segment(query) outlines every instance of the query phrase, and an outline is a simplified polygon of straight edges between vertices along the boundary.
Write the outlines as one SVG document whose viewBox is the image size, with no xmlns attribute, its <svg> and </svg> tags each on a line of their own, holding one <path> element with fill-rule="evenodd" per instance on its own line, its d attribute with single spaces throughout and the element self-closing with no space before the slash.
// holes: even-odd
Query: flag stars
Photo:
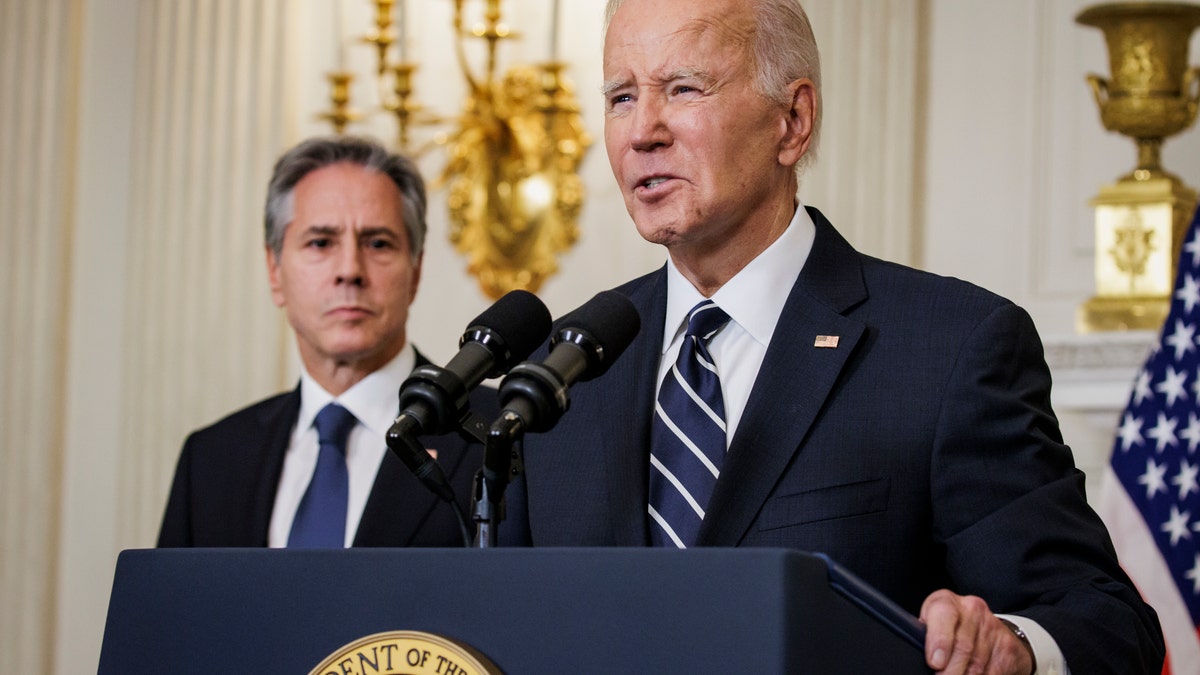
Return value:
<svg viewBox="0 0 1200 675">
<path fill-rule="evenodd" d="M 1180 320 L 1176 320 L 1174 332 L 1164 339 L 1165 344 L 1174 348 L 1174 361 L 1180 361 L 1185 354 L 1195 349 L 1195 324 L 1186 324 Z M 1195 301 L 1190 298 L 1188 300 L 1189 305 L 1194 304 Z M 1183 293 L 1184 289 L 1180 289 L 1179 293 Z M 1189 276 L 1189 281 L 1195 282 Z M 1191 312 L 1190 305 L 1188 311 Z"/>
<path fill-rule="evenodd" d="M 1156 452 L 1161 453 L 1168 445 L 1173 446 L 1178 443 L 1175 431 L 1177 426 L 1177 420 L 1173 418 L 1169 418 L 1161 412 L 1158 415 L 1156 426 L 1148 431 L 1147 435 L 1156 441 Z"/>
<path fill-rule="evenodd" d="M 1190 274 L 1185 274 L 1183 287 L 1177 290 L 1175 294 L 1175 298 L 1183 300 L 1185 305 L 1185 311 L 1190 314 L 1198 303 L 1200 303 L 1200 283 Z"/>
<path fill-rule="evenodd" d="M 1193 413 L 1189 413 L 1187 426 L 1184 430 L 1180 432 L 1180 437 L 1188 442 L 1188 450 L 1189 454 L 1194 454 L 1198 445 L 1200 445 L 1200 419 Z"/>
<path fill-rule="evenodd" d="M 1135 444 L 1141 445 L 1144 441 L 1141 430 L 1143 424 L 1141 419 L 1133 416 L 1131 413 L 1126 413 L 1117 434 L 1121 443 L 1122 452 L 1126 452 Z M 1200 428 L 1196 431 L 1200 434 Z"/>
<path fill-rule="evenodd" d="M 1193 582 L 1193 594 L 1200 594 L 1200 554 L 1195 556 L 1194 563 L 1191 569 L 1184 574 L 1185 577 Z"/>
<path fill-rule="evenodd" d="M 1153 396 L 1150 385 L 1151 381 L 1151 376 L 1149 372 L 1143 369 L 1139 374 L 1135 384 L 1134 395 L 1134 406 L 1140 405 L 1145 399 Z"/>
<path fill-rule="evenodd" d="M 1195 492 L 1200 494 L 1200 485 L 1197 478 L 1200 473 L 1200 464 L 1196 465 L 1191 465 L 1186 459 L 1182 461 L 1179 473 L 1171 480 L 1171 484 L 1179 488 L 1178 500 L 1182 502 L 1190 493 Z"/>
<path fill-rule="evenodd" d="M 1191 534 L 1188 528 L 1190 512 L 1180 512 L 1176 506 L 1172 505 L 1170 517 L 1166 523 L 1161 527 L 1161 531 L 1169 533 L 1171 546 L 1176 546 L 1180 539 L 1191 539 Z"/>
<path fill-rule="evenodd" d="M 1177 400 L 1187 398 L 1187 393 L 1185 387 L 1185 383 L 1188 377 L 1186 372 L 1177 372 L 1172 366 L 1168 366 L 1163 380 L 1154 390 L 1165 395 L 1167 399 L 1167 407 L 1175 405 Z M 1191 344 L 1189 337 L 1189 345 Z"/>
<path fill-rule="evenodd" d="M 1191 240 L 1184 246 L 1184 250 L 1191 255 L 1193 268 L 1194 267 L 1200 266 L 1200 231 L 1194 230 Z"/>
<path fill-rule="evenodd" d="M 1146 486 L 1146 499 L 1151 499 L 1159 492 L 1167 493 L 1167 487 L 1164 479 L 1167 469 L 1165 464 L 1159 465 L 1151 458 L 1147 460 L 1146 472 L 1139 477 L 1137 482 L 1142 485 Z"/>
<path fill-rule="evenodd" d="M 1115 428 L 1109 467 L 1126 493 L 1120 504 L 1106 504 L 1115 511 L 1129 505 L 1137 511 L 1129 517 L 1140 518 L 1139 529 L 1153 538 L 1148 552 L 1141 536 L 1132 536 L 1133 525 L 1124 522 L 1111 533 L 1119 556 L 1141 558 L 1151 565 L 1137 565 L 1129 572 L 1140 588 L 1152 597 L 1174 596 L 1187 606 L 1181 619 L 1200 617 L 1200 208 L 1193 217 L 1178 262 L 1167 316 L 1161 322 L 1156 340 L 1152 340 L 1145 361 L 1131 383 L 1128 403 Z M 1194 631 L 1193 621 L 1178 627 Z"/>
</svg>

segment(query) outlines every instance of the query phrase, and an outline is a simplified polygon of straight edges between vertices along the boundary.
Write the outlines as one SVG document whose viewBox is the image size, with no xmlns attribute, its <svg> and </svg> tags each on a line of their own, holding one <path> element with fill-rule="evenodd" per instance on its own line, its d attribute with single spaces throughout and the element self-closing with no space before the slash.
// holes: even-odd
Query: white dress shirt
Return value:
<svg viewBox="0 0 1200 675">
<path fill-rule="evenodd" d="M 720 288 L 711 299 L 731 317 L 730 321 L 707 345 L 718 369 L 726 415 L 726 448 L 735 433 L 758 372 L 789 294 L 811 249 L 815 234 L 815 226 L 805 209 L 800 206 L 782 235 Z M 687 317 L 692 308 L 704 298 L 668 258 L 667 271 L 667 301 L 662 351 L 657 381 L 659 386 L 677 358 L 687 326 Z"/>
<path fill-rule="evenodd" d="M 415 367 L 415 350 L 407 344 L 389 363 L 366 377 L 336 398 L 327 392 L 302 368 L 300 388 L 301 402 L 298 418 L 286 453 L 270 521 L 268 545 L 273 548 L 286 547 L 293 519 L 314 472 L 318 454 L 318 435 L 313 423 L 318 412 L 329 403 L 335 401 L 352 413 L 358 421 L 347 439 L 346 455 L 349 477 L 349 497 L 344 545 L 349 548 L 353 541 L 380 464 L 387 451 L 386 436 L 399 411 L 398 394 L 401 385 Z"/>
<path fill-rule="evenodd" d="M 711 299 L 731 317 L 730 322 L 712 338 L 708 346 L 719 375 L 726 414 L 726 448 L 734 436 L 775 329 L 788 297 L 811 251 L 815 236 L 815 225 L 802 204 L 798 204 L 795 214 L 782 235 L 713 294 Z M 687 328 L 687 318 L 691 309 L 704 298 L 668 258 L 667 271 L 667 304 L 663 332 L 663 347 L 657 379 L 659 386 L 677 357 Z M 997 615 L 1016 625 L 1026 634 L 1035 655 L 1038 675 L 1071 675 L 1056 641 L 1035 620 L 1013 615 Z"/>
</svg>

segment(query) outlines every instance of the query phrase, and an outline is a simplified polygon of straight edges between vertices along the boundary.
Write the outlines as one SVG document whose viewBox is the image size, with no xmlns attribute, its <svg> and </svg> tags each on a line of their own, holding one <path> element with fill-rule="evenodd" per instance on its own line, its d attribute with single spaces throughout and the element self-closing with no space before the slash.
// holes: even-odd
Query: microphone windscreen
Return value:
<svg viewBox="0 0 1200 675">
<path fill-rule="evenodd" d="M 524 290 L 513 290 L 499 299 L 469 324 L 468 333 L 484 329 L 504 342 L 505 353 L 497 356 L 497 362 L 492 370 L 497 374 L 501 374 L 527 358 L 549 335 L 552 325 L 552 317 L 543 302 L 534 294 Z"/>
<path fill-rule="evenodd" d="M 604 373 L 627 348 L 640 330 L 640 316 L 635 306 L 626 296 L 616 291 L 608 290 L 599 293 L 586 303 L 563 317 L 559 322 L 561 329 L 557 338 L 567 331 L 575 331 L 587 335 L 596 344 L 598 359 L 594 360 L 579 380 L 591 379 Z"/>
</svg>

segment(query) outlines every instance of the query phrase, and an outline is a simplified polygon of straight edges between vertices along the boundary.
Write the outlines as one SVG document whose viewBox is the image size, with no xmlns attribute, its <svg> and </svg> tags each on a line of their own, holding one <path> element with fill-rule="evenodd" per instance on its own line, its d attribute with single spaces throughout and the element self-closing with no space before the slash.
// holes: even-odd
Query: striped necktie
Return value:
<svg viewBox="0 0 1200 675">
<path fill-rule="evenodd" d="M 295 514 L 288 541 L 288 548 L 344 548 L 348 501 L 349 483 L 346 459 L 346 443 L 349 433 L 357 421 L 353 414 L 336 403 L 330 403 L 319 412 L 315 420 L 319 441 L 318 459 L 313 476 Z"/>
<path fill-rule="evenodd" d="M 725 413 L 719 377 L 713 360 L 708 350 L 708 342 L 729 320 L 729 316 L 710 300 L 704 300 L 692 309 L 677 360 L 665 376 L 660 388 L 652 428 L 648 511 L 652 520 L 651 537 L 654 545 L 686 548 L 694 543 L 726 453 Z"/>
</svg>

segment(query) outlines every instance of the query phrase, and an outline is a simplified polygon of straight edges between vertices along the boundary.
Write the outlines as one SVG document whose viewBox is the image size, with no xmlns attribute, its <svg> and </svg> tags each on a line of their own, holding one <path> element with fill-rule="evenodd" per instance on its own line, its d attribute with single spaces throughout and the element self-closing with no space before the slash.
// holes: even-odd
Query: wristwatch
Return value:
<svg viewBox="0 0 1200 675">
<path fill-rule="evenodd" d="M 1036 657 L 1029 639 L 1025 632 L 1019 626 L 1012 622 L 1003 618 L 997 617 L 1020 641 L 1028 651 L 1033 665 L 1030 675 L 1035 675 L 1037 671 Z"/>
</svg>

